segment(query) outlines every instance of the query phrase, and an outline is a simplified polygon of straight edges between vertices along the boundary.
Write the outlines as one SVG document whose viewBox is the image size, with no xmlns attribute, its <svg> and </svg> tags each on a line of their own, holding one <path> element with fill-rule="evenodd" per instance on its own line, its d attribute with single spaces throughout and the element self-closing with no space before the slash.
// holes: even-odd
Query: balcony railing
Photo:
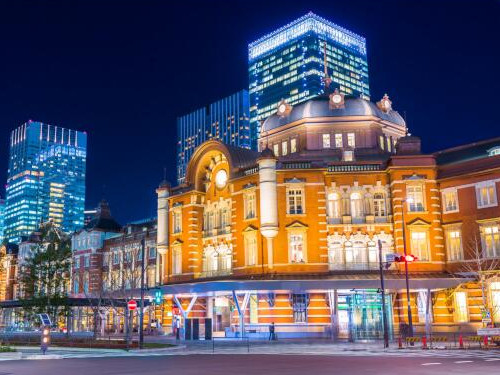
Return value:
<svg viewBox="0 0 500 375">
<path fill-rule="evenodd" d="M 201 273 L 201 277 L 204 278 L 218 277 L 223 276 L 227 276 L 232 274 L 232 269 L 225 269 L 223 270 L 218 270 L 204 271 Z"/>
<path fill-rule="evenodd" d="M 348 262 L 344 263 L 329 263 L 329 269 L 332 271 L 361 271 L 378 270 L 379 268 L 379 263 L 377 262 L 370 262 L 372 263 L 364 262 Z"/>
<path fill-rule="evenodd" d="M 388 223 L 392 220 L 390 216 L 380 216 L 368 215 L 361 217 L 353 217 L 349 215 L 344 215 L 341 217 L 336 218 L 334 217 L 328 217 L 327 220 L 328 224 L 332 225 L 339 224 L 361 224 Z"/>
<path fill-rule="evenodd" d="M 203 237 L 205 238 L 210 237 L 214 237 L 216 236 L 230 234 L 231 232 L 231 226 L 224 226 L 226 227 L 221 227 L 210 229 L 204 230 L 203 233 Z"/>
</svg>

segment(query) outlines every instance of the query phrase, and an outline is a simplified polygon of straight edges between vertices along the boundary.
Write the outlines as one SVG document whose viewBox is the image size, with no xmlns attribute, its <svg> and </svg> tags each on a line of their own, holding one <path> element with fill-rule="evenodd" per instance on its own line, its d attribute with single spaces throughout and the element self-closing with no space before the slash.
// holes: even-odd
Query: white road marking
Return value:
<svg viewBox="0 0 500 375">
<path fill-rule="evenodd" d="M 436 362 L 432 362 L 430 363 L 423 363 L 422 366 L 433 365 L 439 365 L 442 363 Z"/>
<path fill-rule="evenodd" d="M 457 361 L 453 362 L 458 364 L 461 363 L 469 363 L 474 361 L 470 360 L 463 360 L 461 361 Z"/>
<path fill-rule="evenodd" d="M 488 359 L 485 359 L 485 361 L 499 361 L 500 359 L 500 358 L 492 358 Z"/>
</svg>

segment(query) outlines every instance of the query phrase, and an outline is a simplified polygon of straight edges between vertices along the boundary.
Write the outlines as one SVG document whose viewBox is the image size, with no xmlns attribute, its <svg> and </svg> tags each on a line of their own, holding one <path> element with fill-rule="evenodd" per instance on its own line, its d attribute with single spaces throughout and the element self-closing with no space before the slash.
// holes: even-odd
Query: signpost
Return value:
<svg viewBox="0 0 500 375">
<path fill-rule="evenodd" d="M 482 321 L 482 322 L 487 324 L 492 322 L 491 315 L 490 311 L 486 309 L 481 309 Z"/>
<path fill-rule="evenodd" d="M 137 302 L 134 300 L 130 300 L 127 302 L 127 306 L 129 311 L 133 311 L 137 309 Z"/>
</svg>

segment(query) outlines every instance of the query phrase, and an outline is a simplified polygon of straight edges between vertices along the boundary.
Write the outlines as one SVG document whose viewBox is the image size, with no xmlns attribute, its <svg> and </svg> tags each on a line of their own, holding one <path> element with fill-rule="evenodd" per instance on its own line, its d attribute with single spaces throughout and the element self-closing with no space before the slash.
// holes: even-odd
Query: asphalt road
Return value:
<svg viewBox="0 0 500 375">
<path fill-rule="evenodd" d="M 179 375 L 207 375 L 234 374 L 256 375 L 271 374 L 303 375 L 344 374 L 352 375 L 361 374 L 437 375 L 444 374 L 491 375 L 500 373 L 500 361 L 479 358 L 466 361 L 459 358 L 441 358 L 437 357 L 427 358 L 394 357 L 330 356 L 260 355 L 187 355 L 183 356 L 100 358 L 46 360 L 0 361 L 0 375 L 161 375 L 172 374 Z"/>
</svg>

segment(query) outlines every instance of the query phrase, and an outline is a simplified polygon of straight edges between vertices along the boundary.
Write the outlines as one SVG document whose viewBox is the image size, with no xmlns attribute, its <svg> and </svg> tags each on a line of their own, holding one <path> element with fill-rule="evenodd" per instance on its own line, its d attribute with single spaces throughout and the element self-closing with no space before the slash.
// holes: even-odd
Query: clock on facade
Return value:
<svg viewBox="0 0 500 375">
<path fill-rule="evenodd" d="M 218 171 L 215 176 L 215 183 L 217 188 L 221 189 L 225 187 L 226 185 L 228 180 L 228 176 L 226 170 L 222 169 Z"/>
<path fill-rule="evenodd" d="M 277 110 L 278 115 L 282 117 L 290 114 L 292 107 L 284 100 L 282 100 L 278 103 Z"/>
<path fill-rule="evenodd" d="M 329 97 L 330 101 L 330 107 L 331 109 L 342 108 L 345 106 L 344 98 L 344 94 L 340 93 L 337 88 Z"/>
</svg>

